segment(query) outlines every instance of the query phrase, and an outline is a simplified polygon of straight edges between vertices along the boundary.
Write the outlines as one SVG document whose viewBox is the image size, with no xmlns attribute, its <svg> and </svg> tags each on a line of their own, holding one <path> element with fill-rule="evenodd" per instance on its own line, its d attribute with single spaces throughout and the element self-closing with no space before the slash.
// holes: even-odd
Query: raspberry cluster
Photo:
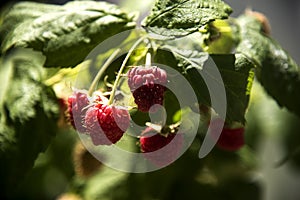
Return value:
<svg viewBox="0 0 300 200">
<path fill-rule="evenodd" d="M 163 105 L 163 99 L 164 93 L 166 89 L 165 86 L 167 82 L 167 75 L 165 71 L 155 66 L 146 67 L 138 66 L 133 68 L 128 71 L 128 84 L 132 93 L 139 110 L 143 112 L 148 112 L 151 107 L 156 104 Z"/>
<path fill-rule="evenodd" d="M 120 140 L 129 125 L 130 119 L 128 111 L 122 108 L 111 105 L 107 105 L 107 99 L 103 96 L 96 92 L 94 93 L 92 102 L 88 98 L 87 92 L 81 91 L 75 91 L 68 99 L 68 107 L 67 111 L 69 120 L 74 129 L 81 133 L 89 134 L 91 138 L 94 145 L 110 145 L 115 143 Z"/>
<path fill-rule="evenodd" d="M 140 138 L 140 142 L 141 150 L 144 154 L 145 158 L 147 159 L 154 164 L 160 167 L 165 166 L 176 160 L 182 149 L 183 148 L 184 140 L 183 134 L 179 133 L 170 133 L 166 135 L 161 135 L 163 134 L 159 133 L 150 127 L 149 127 L 145 129 Z"/>
<path fill-rule="evenodd" d="M 109 145 L 114 144 L 120 140 L 130 124 L 130 116 L 128 110 L 109 104 L 110 101 L 100 93 L 94 92 L 93 98 L 89 98 L 86 91 L 75 91 L 68 99 L 68 106 L 69 120 L 72 125 L 78 132 L 89 134 L 94 145 Z M 164 98 L 164 93 L 166 89 L 167 77 L 166 71 L 155 66 L 148 66 L 146 67 L 138 66 L 128 70 L 128 84 L 139 110 L 143 112 L 156 111 L 151 107 L 157 104 L 162 105 Z M 145 157 L 158 166 L 164 166 L 176 160 L 183 146 L 183 135 L 175 132 L 166 133 L 162 134 L 149 127 L 142 134 L 140 138 L 141 150 L 144 153 Z"/>
<path fill-rule="evenodd" d="M 216 145 L 221 149 L 229 151 L 235 151 L 239 149 L 244 146 L 245 142 L 244 139 L 244 135 L 245 129 L 242 125 L 242 127 L 234 128 L 230 128 L 226 123 L 222 130 L 220 136 L 217 141 Z M 211 133 L 213 138 L 216 139 L 217 135 L 216 127 L 220 126 L 220 125 L 224 124 L 224 121 L 223 120 L 218 118 L 211 121 Z"/>
</svg>

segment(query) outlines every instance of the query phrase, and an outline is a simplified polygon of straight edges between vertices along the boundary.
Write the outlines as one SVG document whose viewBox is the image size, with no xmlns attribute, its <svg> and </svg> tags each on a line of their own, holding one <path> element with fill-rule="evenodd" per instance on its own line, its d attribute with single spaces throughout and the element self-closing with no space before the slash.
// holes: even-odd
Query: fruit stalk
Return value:
<svg viewBox="0 0 300 200">
<path fill-rule="evenodd" d="M 146 55 L 145 67 L 150 67 L 151 65 L 151 54 L 148 52 Z"/>
<path fill-rule="evenodd" d="M 90 87 L 88 91 L 88 95 L 91 96 L 92 96 L 93 91 L 94 91 L 97 84 L 100 79 L 107 68 L 111 63 L 116 56 L 120 51 L 121 49 L 119 48 L 115 50 L 103 65 L 100 70 L 99 70 Z"/>
<path fill-rule="evenodd" d="M 110 97 L 108 103 L 108 105 L 110 105 L 114 102 L 113 101 L 117 87 L 119 81 L 121 77 L 123 71 L 128 60 L 132 53 L 135 49 L 145 38 L 146 37 L 142 37 L 136 41 L 130 49 L 127 54 L 124 60 L 123 61 L 121 66 L 118 72 L 116 79 L 114 83 Z"/>
</svg>

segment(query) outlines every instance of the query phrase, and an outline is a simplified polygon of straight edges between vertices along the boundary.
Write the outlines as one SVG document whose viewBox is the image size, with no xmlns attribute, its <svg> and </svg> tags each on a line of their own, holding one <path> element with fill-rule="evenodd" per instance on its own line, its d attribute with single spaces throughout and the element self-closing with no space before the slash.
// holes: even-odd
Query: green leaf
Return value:
<svg viewBox="0 0 300 200">
<path fill-rule="evenodd" d="M 182 66 L 186 73 L 189 69 L 195 68 L 202 71 L 204 63 L 208 60 L 209 55 L 208 53 L 191 50 L 180 49 L 172 48 L 171 46 L 167 46 L 164 48 L 172 50 L 172 52 L 177 59 L 179 59 L 179 65 L 181 68 Z"/>
<path fill-rule="evenodd" d="M 148 32 L 152 33 L 169 38 L 184 36 L 196 32 L 203 26 L 216 19 L 225 19 L 229 16 L 232 11 L 229 5 L 220 0 L 157 0 L 155 5 L 152 11 L 148 17 L 143 21 L 143 25 Z"/>
<path fill-rule="evenodd" d="M 257 67 L 257 72 L 258 79 L 268 93 L 270 95 L 275 99 L 280 106 L 283 106 L 300 116 L 300 70 L 298 65 L 280 45 L 276 41 L 264 34 L 261 30 L 263 30 L 260 22 L 252 16 L 246 15 L 242 15 L 237 20 L 237 22 L 240 27 L 240 36 L 241 40 L 237 48 L 237 51 L 242 53 L 254 61 Z"/>
<path fill-rule="evenodd" d="M 255 66 L 246 57 L 241 54 L 235 54 L 237 55 L 230 54 L 210 55 L 213 62 L 209 62 L 209 57 L 207 53 L 190 50 L 183 50 L 175 47 L 165 46 L 164 49 L 169 51 L 159 50 L 158 54 L 157 62 L 168 65 L 168 60 L 177 60 L 177 64 L 169 64 L 169 66 L 175 67 L 187 78 L 194 90 L 200 103 L 210 106 L 211 104 L 211 98 L 206 83 L 203 78 L 202 75 L 209 79 L 216 84 L 217 87 L 223 87 L 223 82 L 225 88 L 227 103 L 227 112 L 226 117 L 227 121 L 235 121 L 245 123 L 245 119 L 244 116 L 248 105 L 250 92 L 254 75 L 253 71 L 251 69 Z M 211 73 L 212 65 L 216 65 L 224 82 L 215 81 L 217 78 Z M 165 61 L 161 58 L 161 57 L 165 57 Z"/>
<path fill-rule="evenodd" d="M 230 54 L 226 55 L 212 55 L 213 60 L 220 71 L 224 84 L 226 93 L 227 101 L 227 114 L 226 118 L 230 121 L 235 121 L 245 123 L 245 113 L 248 106 L 250 94 L 254 77 L 254 73 L 252 69 L 254 68 L 254 64 L 243 55 L 241 54 Z"/>
<path fill-rule="evenodd" d="M 44 61 L 39 54 L 26 51 L 15 51 L 1 62 L 0 69 L 7 68 L 11 70 L 7 70 L 8 82 L 5 86 L 7 88 L 1 87 L 3 91 L 0 107 L 0 171 L 2 190 L 1 194 L 8 197 L 13 194 L 21 180 L 32 167 L 39 153 L 45 150 L 50 142 L 56 131 L 56 122 L 59 110 L 57 100 L 52 89 L 42 83 L 44 71 L 42 66 Z"/>
<path fill-rule="evenodd" d="M 200 31 L 202 35 L 201 40 L 201 45 L 204 51 L 205 51 L 211 54 L 227 54 L 232 52 L 236 42 L 235 39 L 232 34 L 232 28 L 230 25 L 230 21 L 228 20 L 216 20 L 208 24 L 206 30 L 202 30 Z"/>
<path fill-rule="evenodd" d="M 127 199 L 128 193 L 129 193 L 126 186 L 128 184 L 127 180 L 129 175 L 128 173 L 120 172 L 116 170 L 108 168 L 109 167 L 103 167 L 102 171 L 95 176 L 90 179 L 86 182 L 85 191 L 84 189 L 83 195 L 84 199 L 101 199 L 105 200 L 116 199 Z"/>
<path fill-rule="evenodd" d="M 84 60 L 88 53 L 101 42 L 113 35 L 132 28 L 135 26 L 134 15 L 130 15 L 122 11 L 115 5 L 104 2 L 84 1 L 74 1 L 61 6 L 43 4 L 39 3 L 31 3 L 27 2 L 16 4 L 11 10 L 5 18 L 0 30 L 0 37 L 2 42 L 1 47 L 2 54 L 14 47 L 21 47 L 32 48 L 43 53 L 46 57 L 45 67 L 72 67 L 78 64 Z M 109 46 L 115 46 L 119 44 L 117 42 L 113 44 L 109 44 Z"/>
</svg>

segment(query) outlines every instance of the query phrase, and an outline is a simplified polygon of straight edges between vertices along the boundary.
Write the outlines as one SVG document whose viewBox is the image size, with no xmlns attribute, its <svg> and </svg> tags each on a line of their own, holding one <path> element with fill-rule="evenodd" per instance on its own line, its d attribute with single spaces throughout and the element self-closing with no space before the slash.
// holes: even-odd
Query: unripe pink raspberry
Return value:
<svg viewBox="0 0 300 200">
<path fill-rule="evenodd" d="M 217 141 L 216 145 L 221 149 L 229 151 L 235 151 L 239 149 L 244 146 L 245 142 L 244 141 L 244 135 L 245 129 L 244 127 L 232 128 L 229 127 L 225 124 L 221 132 L 221 134 Z M 217 131 L 215 127 L 219 126 L 225 122 L 223 120 L 218 118 L 211 121 L 211 134 L 214 140 L 217 136 Z"/>
<path fill-rule="evenodd" d="M 148 112 L 151 107 L 156 104 L 163 105 L 163 98 L 165 90 L 165 86 L 167 82 L 167 76 L 166 71 L 155 66 L 146 67 L 139 66 L 133 68 L 128 71 L 128 84 L 132 93 L 139 110 L 143 112 Z"/>
<path fill-rule="evenodd" d="M 70 96 L 69 96 L 67 101 L 68 103 L 67 113 L 67 117 L 69 121 L 74 128 L 76 130 L 81 133 L 84 133 L 86 130 L 84 124 L 84 119 L 87 108 L 90 102 L 89 101 L 87 95 L 88 94 L 83 91 L 74 91 L 74 93 Z"/>
<path fill-rule="evenodd" d="M 130 117 L 128 111 L 124 109 L 115 106 L 102 104 L 98 103 L 88 109 L 86 113 L 85 120 L 85 125 L 94 145 L 109 145 L 114 144 L 119 141 L 129 126 L 130 121 Z"/>
<path fill-rule="evenodd" d="M 141 150 L 146 158 L 147 159 L 155 165 L 160 167 L 165 166 L 176 160 L 181 151 L 183 147 L 184 142 L 184 138 L 182 133 L 170 133 L 166 136 L 162 135 L 151 128 L 149 127 L 145 129 L 145 130 L 140 138 L 140 142 Z"/>
</svg>

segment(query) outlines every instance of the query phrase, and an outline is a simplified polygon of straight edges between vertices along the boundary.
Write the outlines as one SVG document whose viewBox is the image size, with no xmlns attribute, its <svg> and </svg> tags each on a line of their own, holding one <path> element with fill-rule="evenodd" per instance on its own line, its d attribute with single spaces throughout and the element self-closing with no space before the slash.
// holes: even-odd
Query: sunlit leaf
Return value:
<svg viewBox="0 0 300 200">
<path fill-rule="evenodd" d="M 143 25 L 148 32 L 169 38 L 184 36 L 192 33 L 198 31 L 199 28 L 216 19 L 225 19 L 229 16 L 232 11 L 229 5 L 228 5 L 221 0 L 157 0 L 149 16 L 144 20 Z"/>
<path fill-rule="evenodd" d="M 101 42 L 110 37 L 118 33 L 135 27 L 135 16 L 122 11 L 115 5 L 104 2 L 84 1 L 73 1 L 62 6 L 25 2 L 16 4 L 10 11 L 5 18 L 0 30 L 0 37 L 3 42 L 1 44 L 1 51 L 3 53 L 14 47 L 21 47 L 32 48 L 43 53 L 46 57 L 45 67 L 72 67 L 82 62 L 89 52 Z M 113 47 L 118 45 L 117 40 L 115 44 L 108 44 Z"/>
</svg>

